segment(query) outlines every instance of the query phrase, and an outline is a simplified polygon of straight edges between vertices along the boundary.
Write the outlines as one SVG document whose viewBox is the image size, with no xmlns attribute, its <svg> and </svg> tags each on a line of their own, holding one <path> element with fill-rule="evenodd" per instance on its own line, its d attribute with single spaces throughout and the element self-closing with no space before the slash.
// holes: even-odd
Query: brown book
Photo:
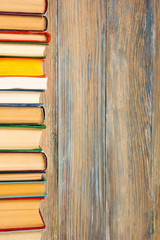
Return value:
<svg viewBox="0 0 160 240">
<path fill-rule="evenodd" d="M 27 152 L 19 151 L 9 151 L 5 150 L 7 151 L 0 151 L 0 181 L 10 181 L 37 180 L 41 180 L 42 178 L 42 173 L 45 173 L 45 171 L 47 167 L 47 157 L 44 152 L 33 152 L 25 151 Z"/>
<path fill-rule="evenodd" d="M 39 106 L 27 104 L 28 105 L 18 104 L 17 105 L 11 104 L 3 104 L 5 105 L 0 105 L 0 124 L 41 124 L 44 122 L 45 116 L 45 111 L 43 107 L 44 106 Z"/>
<path fill-rule="evenodd" d="M 0 30 L 6 30 L 23 31 L 45 31 L 47 28 L 47 18 L 44 16 L 37 16 L 21 15 L 17 15 L 11 14 L 13 15 L 7 14 L 0 14 Z"/>
<path fill-rule="evenodd" d="M 25 173 L 33 172 L 37 172 L 41 173 L 45 172 L 45 171 L 47 167 L 47 157 L 45 153 L 44 152 L 24 151 L 13 151 L 7 150 L 5 151 L 0 151 L 0 173 L 22 173 L 27 172 Z"/>
</svg>

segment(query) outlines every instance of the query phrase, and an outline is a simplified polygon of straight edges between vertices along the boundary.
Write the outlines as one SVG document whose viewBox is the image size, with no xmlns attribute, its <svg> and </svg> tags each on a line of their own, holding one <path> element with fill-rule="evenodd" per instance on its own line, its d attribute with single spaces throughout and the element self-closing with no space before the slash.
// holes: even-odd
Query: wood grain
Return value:
<svg viewBox="0 0 160 240">
<path fill-rule="evenodd" d="M 107 0 L 107 61 L 106 74 L 107 78 L 106 91 L 107 95 L 106 118 L 106 150 L 107 154 L 106 173 L 107 182 L 106 193 L 106 217 L 107 240 L 147 240 L 151 239 L 151 224 L 152 220 L 151 203 L 151 164 L 152 160 L 151 155 L 152 142 L 151 144 L 152 132 L 152 84 L 152 46 L 153 40 L 152 33 L 153 1 L 149 0 L 136 0 L 132 1 L 124 0 Z"/>
<path fill-rule="evenodd" d="M 105 62 L 106 32 L 105 25 L 106 19 L 105 4 L 105 0 L 93 1 L 94 0 L 80 1 L 76 0 L 70 1 L 65 1 L 59 0 L 58 3 L 58 135 L 59 169 L 59 240 L 76 239 L 76 240 L 101 239 L 105 239 Z"/>
<path fill-rule="evenodd" d="M 53 37 L 47 52 L 47 59 L 45 68 L 49 77 L 48 82 L 48 89 L 42 98 L 46 108 L 47 115 L 46 124 L 49 128 L 43 133 L 42 146 L 47 153 L 49 165 L 47 173 L 48 181 L 47 190 L 49 197 L 42 203 L 42 210 L 48 230 L 43 235 L 43 240 L 52 240 L 56 239 L 67 240 L 160 240 L 160 165 L 159 160 L 160 152 L 159 148 L 160 138 L 160 85 L 159 80 L 160 70 L 159 66 L 160 60 L 160 0 L 86 0 L 60 1 L 52 0 L 48 11 L 49 23 L 49 31 Z"/>
<path fill-rule="evenodd" d="M 154 50 L 153 55 L 154 53 L 153 65 L 154 81 L 153 98 L 154 102 L 153 109 L 153 141 L 152 147 L 153 151 L 153 162 L 152 177 L 153 177 L 152 181 L 153 189 L 152 194 L 152 198 L 153 208 L 152 206 L 153 220 L 152 224 L 153 230 L 153 240 L 159 240 L 160 238 L 160 65 L 159 67 L 160 61 L 160 1 L 156 0 L 155 2 L 154 0 L 154 37 L 155 35 L 154 44 Z"/>
<path fill-rule="evenodd" d="M 48 85 L 47 90 L 42 96 L 42 101 L 44 105 L 46 113 L 46 119 L 45 124 L 47 125 L 47 129 L 43 133 L 41 145 L 44 151 L 47 153 L 48 159 L 47 177 L 48 183 L 46 186 L 46 190 L 49 196 L 43 202 L 41 206 L 42 212 L 46 225 L 46 231 L 43 235 L 42 240 L 54 240 L 58 239 L 58 218 L 57 214 L 58 210 L 58 179 L 57 181 L 58 175 L 58 170 L 57 147 L 57 89 L 57 75 L 56 70 L 57 62 L 56 64 L 57 56 L 57 12 L 57 2 L 58 1 L 54 0 L 49 2 L 49 7 L 47 15 L 49 22 L 48 31 L 51 35 L 51 41 L 49 47 L 46 48 L 46 53 L 47 57 L 44 68 L 46 74 L 48 78 Z"/>
</svg>

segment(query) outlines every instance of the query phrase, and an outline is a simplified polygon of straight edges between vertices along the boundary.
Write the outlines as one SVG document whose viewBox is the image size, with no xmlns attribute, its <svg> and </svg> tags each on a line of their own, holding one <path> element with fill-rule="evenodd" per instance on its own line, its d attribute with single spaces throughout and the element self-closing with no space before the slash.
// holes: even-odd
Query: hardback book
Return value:
<svg viewBox="0 0 160 240">
<path fill-rule="evenodd" d="M 28 90 L 46 90 L 47 88 L 47 77 L 0 77 L 0 90 L 21 90 L 19 89 Z"/>
<path fill-rule="evenodd" d="M 4 198 L 8 198 L 9 199 L 15 197 L 36 197 L 45 196 L 45 185 L 46 181 L 43 177 L 41 180 L 27 181 L 0 181 L 0 199 Z"/>
<path fill-rule="evenodd" d="M 22 13 L 39 14 L 44 14 L 47 10 L 48 4 L 47 0 L 0 0 L 0 12 L 9 12 Z"/>
<path fill-rule="evenodd" d="M 0 14 L 0 30 L 21 31 L 35 31 L 39 32 L 46 31 L 48 23 L 47 18 L 46 16 L 42 16 L 26 15 L 20 15 L 15 13 L 12 14 Z"/>
<path fill-rule="evenodd" d="M 41 180 L 42 178 L 42 174 L 45 173 L 47 166 L 47 157 L 45 153 L 43 152 L 37 152 L 31 151 L 33 152 L 25 151 L 9 151 L 5 150 L 7 151 L 0 151 L 0 181 L 10 181 L 31 180 Z"/>
<path fill-rule="evenodd" d="M 45 58 L 45 54 L 44 56 L 46 45 L 48 45 L 50 40 L 50 34 L 48 33 L 42 33 L 22 32 L 13 32 L 13 33 L 9 31 L 0 31 L 0 57 L 4 57 L 8 56 L 9 57 L 13 57 L 17 56 L 25 58 L 25 57 L 40 58 Z"/>
<path fill-rule="evenodd" d="M 0 240 L 41 240 L 41 234 L 42 236 L 41 232 L 43 229 L 41 230 L 36 230 L 32 231 L 34 230 L 18 231 L 12 231 L 4 232 L 0 232 Z"/>
<path fill-rule="evenodd" d="M 43 91 L 44 93 L 44 90 L 30 90 L 18 89 L 12 90 L 14 89 L 8 90 L 3 89 L 1 90 L 0 88 L 0 104 L 3 103 L 12 103 L 19 104 L 17 103 L 28 104 L 39 104 L 40 102 L 40 96 Z"/>
<path fill-rule="evenodd" d="M 43 129 L 47 128 L 46 127 L 43 123 L 43 125 L 12 125 L 10 124 L 6 125 L 2 125 L 1 123 L 0 128 L 0 149 L 3 150 L 9 149 L 12 150 L 35 150 L 40 151 L 41 149 L 39 145 L 40 145 L 40 140 L 42 133 Z"/>
<path fill-rule="evenodd" d="M 51 38 L 50 34 L 47 32 L 36 32 L 14 31 L 0 31 L 0 42 L 18 42 L 22 43 L 24 42 L 41 44 L 41 43 L 45 45 L 49 45 L 49 44 Z"/>
<path fill-rule="evenodd" d="M 24 198 L 18 197 L 20 198 L 13 198 L 9 199 L 3 198 L 5 199 L 0 199 L 0 232 L 19 231 L 32 230 L 36 230 L 45 229 L 45 224 L 41 214 L 40 209 L 39 211 L 41 201 L 45 198 L 43 197 L 28 198 Z M 13 237 L 12 240 L 14 239 Z"/>
<path fill-rule="evenodd" d="M 3 103 L 5 104 L 0 104 L 0 124 L 11 124 L 38 125 L 38 124 L 40 125 L 44 123 L 45 117 L 45 110 L 43 106 L 44 105 L 38 104 L 9 104 Z"/>
<path fill-rule="evenodd" d="M 4 57 L 6 58 L 1 57 L 0 60 L 0 76 L 18 76 L 35 77 L 42 77 L 46 76 L 43 73 L 43 68 L 42 64 L 44 61 L 44 59 L 25 58 L 12 58 Z"/>
<path fill-rule="evenodd" d="M 12 57 L 16 58 L 16 56 L 18 57 L 27 58 L 25 57 L 32 58 L 45 58 L 44 54 L 46 46 L 45 44 L 38 44 L 25 42 L 21 43 L 15 42 L 0 42 L 0 57 Z"/>
</svg>

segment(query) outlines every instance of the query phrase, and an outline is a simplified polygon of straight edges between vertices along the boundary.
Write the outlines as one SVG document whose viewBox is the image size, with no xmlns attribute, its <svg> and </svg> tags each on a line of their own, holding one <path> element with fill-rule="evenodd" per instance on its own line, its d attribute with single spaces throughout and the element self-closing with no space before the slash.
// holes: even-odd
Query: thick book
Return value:
<svg viewBox="0 0 160 240">
<path fill-rule="evenodd" d="M 28 196 L 29 197 L 44 196 L 45 194 L 45 185 L 46 181 L 44 177 L 40 180 L 30 181 L 0 181 L 0 199 L 5 198 L 9 198 L 22 196 L 24 197 Z"/>
<path fill-rule="evenodd" d="M 41 240 L 41 237 L 42 233 L 40 232 L 44 229 L 40 230 L 33 230 L 35 231 L 31 230 L 28 230 L 16 231 L 0 232 L 0 240 Z"/>
<path fill-rule="evenodd" d="M 46 13 L 48 5 L 48 1 L 46 0 L 0 0 L 0 12 L 8 12 L 13 13 L 11 12 L 18 13 L 22 13 L 27 14 L 25 13 L 36 14 L 42 14 Z"/>
<path fill-rule="evenodd" d="M 44 123 L 45 117 L 45 110 L 43 106 L 44 105 L 38 104 L 8 104 L 4 103 L 3 105 L 1 102 L 0 107 L 0 124 L 15 124 L 34 125 L 40 125 Z"/>
<path fill-rule="evenodd" d="M 25 151 L 19 150 L 15 151 L 9 150 L 5 150 L 7 151 L 0 151 L 0 174 L 5 173 L 3 174 L 12 173 L 43 173 L 46 171 L 47 165 L 47 157 L 45 153 L 43 152 Z"/>
<path fill-rule="evenodd" d="M 47 30 L 48 22 L 47 17 L 45 16 L 41 16 L 25 15 L 13 14 L 15 13 L 11 14 L 0 14 L 0 30 L 21 31 L 33 31 L 42 32 Z"/>
<path fill-rule="evenodd" d="M 19 104 L 17 103 L 26 104 L 40 104 L 40 95 L 45 91 L 43 90 L 34 90 L 16 89 L 8 89 L 10 90 L 4 89 L 0 89 L 0 104 L 2 103 L 6 103 Z"/>
<path fill-rule="evenodd" d="M 0 149 L 3 150 L 11 149 L 12 150 L 35 150 L 39 151 L 41 150 L 39 144 L 40 146 L 40 140 L 42 133 L 43 129 L 47 128 L 46 127 L 45 125 L 4 125 L 0 124 Z"/>
<path fill-rule="evenodd" d="M 16 76 L 18 77 L 0 77 L 0 90 L 21 90 L 19 89 L 28 90 L 46 90 L 47 88 L 47 77 L 20 77 Z"/>
<path fill-rule="evenodd" d="M 45 224 L 41 214 L 40 209 L 39 211 L 41 201 L 45 198 L 44 197 L 34 198 L 24 198 L 18 197 L 20 198 L 15 198 L 7 199 L 5 198 L 0 200 L 0 232 L 18 231 L 33 230 L 38 230 L 45 229 Z M 13 237 L 12 240 L 14 239 Z"/>
<path fill-rule="evenodd" d="M 9 58 L 7 57 L 3 58 L 4 57 L 0 58 L 0 76 L 17 76 L 36 77 L 42 77 L 46 76 L 43 73 L 43 67 L 42 63 L 44 62 L 44 59 L 40 59 L 20 58 Z"/>
</svg>

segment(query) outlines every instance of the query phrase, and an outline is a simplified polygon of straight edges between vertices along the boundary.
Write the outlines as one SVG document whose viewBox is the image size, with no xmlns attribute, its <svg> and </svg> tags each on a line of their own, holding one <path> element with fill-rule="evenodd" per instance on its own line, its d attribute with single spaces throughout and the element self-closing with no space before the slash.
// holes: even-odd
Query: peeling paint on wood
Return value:
<svg viewBox="0 0 160 240">
<path fill-rule="evenodd" d="M 153 16 L 153 0 L 136 0 L 132 1 L 124 0 L 112 1 L 114 0 L 107 0 L 107 65 L 106 70 L 107 74 L 106 85 L 107 98 L 106 115 L 106 150 L 107 154 L 106 173 L 107 180 L 106 197 L 106 214 L 107 218 L 106 221 L 109 227 L 107 231 L 107 240 L 147 240 L 151 239 L 151 221 L 152 217 L 151 210 L 151 167 L 152 161 L 151 157 L 152 119 L 152 81 L 152 49 L 153 41 L 152 30 L 153 24 L 152 20 Z"/>
<path fill-rule="evenodd" d="M 153 190 L 152 193 L 152 204 L 153 202 L 152 211 L 153 216 L 152 227 L 152 232 L 153 236 L 152 239 L 155 240 L 159 240 L 160 238 L 160 1 L 158 0 L 154 0 L 154 51 L 153 74 L 154 72 L 153 78 L 154 76 L 154 85 L 153 98 L 154 102 L 153 113 L 153 142 L 152 146 L 153 154 L 152 153 L 153 159 L 152 181 Z"/>
<path fill-rule="evenodd" d="M 66 1 L 58 0 L 58 71 L 59 117 L 58 127 L 59 139 L 59 235 L 59 239 L 64 240 L 74 240 L 105 239 L 105 79 L 106 35 L 105 29 L 106 15 L 105 0 L 95 1 L 90 0 L 84 1 Z"/>
</svg>

